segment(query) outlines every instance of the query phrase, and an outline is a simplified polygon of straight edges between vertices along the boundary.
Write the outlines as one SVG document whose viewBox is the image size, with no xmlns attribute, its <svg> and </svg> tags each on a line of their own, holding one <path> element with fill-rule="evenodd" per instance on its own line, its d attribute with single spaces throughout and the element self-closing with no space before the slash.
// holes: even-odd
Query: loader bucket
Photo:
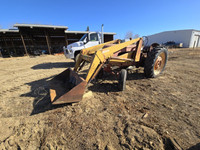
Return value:
<svg viewBox="0 0 200 150">
<path fill-rule="evenodd" d="M 67 69 L 50 80 L 50 96 L 52 104 L 60 104 L 77 102 L 81 101 L 84 93 L 85 89 L 87 83 L 86 82 L 83 78 L 79 77 L 77 73 L 68 68 L 69 69 Z"/>
</svg>

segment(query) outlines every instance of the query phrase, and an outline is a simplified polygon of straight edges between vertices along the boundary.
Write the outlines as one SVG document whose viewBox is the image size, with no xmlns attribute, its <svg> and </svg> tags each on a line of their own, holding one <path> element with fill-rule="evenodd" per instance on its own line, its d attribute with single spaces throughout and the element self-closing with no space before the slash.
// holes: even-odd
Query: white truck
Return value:
<svg viewBox="0 0 200 150">
<path fill-rule="evenodd" d="M 84 34 L 82 38 L 78 41 L 68 45 L 67 47 L 64 46 L 63 48 L 65 56 L 67 57 L 65 58 L 70 58 L 75 60 L 76 62 L 78 55 L 79 57 L 78 53 L 79 54 L 81 50 L 86 48 L 90 47 L 103 43 L 103 38 L 102 33 L 98 32 L 89 32 L 85 34 Z"/>
</svg>

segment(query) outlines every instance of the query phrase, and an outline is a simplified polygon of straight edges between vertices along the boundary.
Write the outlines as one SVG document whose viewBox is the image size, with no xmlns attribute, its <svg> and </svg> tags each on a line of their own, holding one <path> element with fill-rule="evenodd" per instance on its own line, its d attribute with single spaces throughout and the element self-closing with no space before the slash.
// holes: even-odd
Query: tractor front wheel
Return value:
<svg viewBox="0 0 200 150">
<path fill-rule="evenodd" d="M 125 90 L 126 86 L 127 72 L 127 70 L 126 69 L 122 69 L 119 74 L 118 87 L 119 90 L 121 91 Z"/>
</svg>

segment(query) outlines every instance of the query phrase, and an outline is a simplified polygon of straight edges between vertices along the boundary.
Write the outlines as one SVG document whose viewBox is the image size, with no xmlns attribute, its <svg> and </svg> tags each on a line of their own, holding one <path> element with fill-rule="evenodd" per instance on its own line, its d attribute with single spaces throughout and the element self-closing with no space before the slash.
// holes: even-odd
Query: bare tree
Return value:
<svg viewBox="0 0 200 150">
<path fill-rule="evenodd" d="M 134 39 L 139 37 L 139 34 L 135 34 L 133 38 L 134 38 Z"/>
<path fill-rule="evenodd" d="M 134 39 L 139 37 L 139 34 L 135 34 L 135 36 L 132 31 L 128 31 L 125 36 L 125 39 Z"/>
<path fill-rule="evenodd" d="M 125 39 L 130 39 L 131 38 L 132 40 L 133 36 L 133 32 L 132 31 L 128 31 L 125 36 Z"/>
</svg>

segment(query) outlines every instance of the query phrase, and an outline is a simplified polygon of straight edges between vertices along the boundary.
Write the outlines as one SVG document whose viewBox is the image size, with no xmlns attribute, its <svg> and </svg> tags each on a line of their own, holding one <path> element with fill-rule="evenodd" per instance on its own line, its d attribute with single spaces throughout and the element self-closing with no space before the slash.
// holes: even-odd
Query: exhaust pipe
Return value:
<svg viewBox="0 0 200 150">
<path fill-rule="evenodd" d="M 104 39 L 103 30 L 104 24 L 102 24 L 101 31 L 101 37 L 102 43 L 104 43 Z"/>
</svg>

